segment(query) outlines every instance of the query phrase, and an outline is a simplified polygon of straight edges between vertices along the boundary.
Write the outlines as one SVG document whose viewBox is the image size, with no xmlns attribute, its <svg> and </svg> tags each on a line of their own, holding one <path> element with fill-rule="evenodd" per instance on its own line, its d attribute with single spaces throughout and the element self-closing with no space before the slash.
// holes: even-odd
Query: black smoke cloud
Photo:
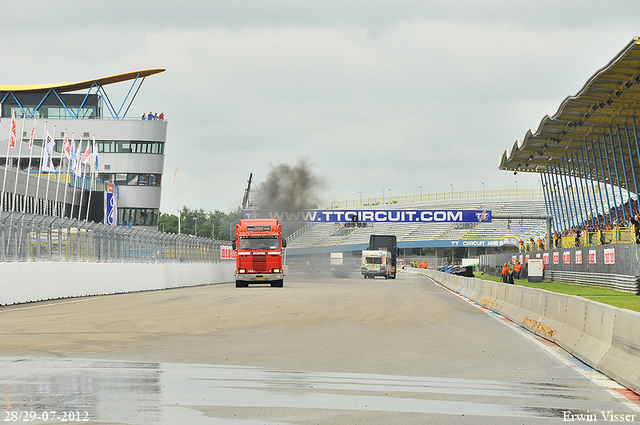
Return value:
<svg viewBox="0 0 640 425">
<path fill-rule="evenodd" d="M 320 193 L 326 186 L 323 178 L 316 175 L 311 171 L 311 166 L 307 160 L 301 159 L 294 166 L 284 163 L 274 166 L 272 165 L 265 181 L 259 185 L 260 209 L 291 210 L 297 210 L 306 209 L 317 206 L 320 201 Z"/>
</svg>

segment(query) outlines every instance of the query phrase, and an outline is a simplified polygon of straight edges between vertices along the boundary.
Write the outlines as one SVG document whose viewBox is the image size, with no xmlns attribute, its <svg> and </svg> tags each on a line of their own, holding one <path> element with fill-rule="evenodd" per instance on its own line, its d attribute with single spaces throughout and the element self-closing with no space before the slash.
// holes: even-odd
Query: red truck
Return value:
<svg viewBox="0 0 640 425">
<path fill-rule="evenodd" d="M 283 280 L 284 276 L 283 265 L 284 250 L 287 241 L 282 238 L 282 228 L 277 219 L 241 219 L 236 226 L 236 238 L 234 245 L 237 251 L 235 279 L 237 287 L 246 287 L 250 284 L 261 283 L 269 283 L 273 287 L 283 287 Z"/>
</svg>

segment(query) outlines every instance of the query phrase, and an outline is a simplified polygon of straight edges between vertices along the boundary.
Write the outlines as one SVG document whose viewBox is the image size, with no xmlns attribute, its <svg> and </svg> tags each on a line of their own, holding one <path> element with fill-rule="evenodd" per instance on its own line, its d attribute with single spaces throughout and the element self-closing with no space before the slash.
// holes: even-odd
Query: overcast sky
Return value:
<svg viewBox="0 0 640 425">
<path fill-rule="evenodd" d="M 0 1 L 2 53 L 1 84 L 59 83 L 96 78 L 150 68 L 167 68 L 166 72 L 147 78 L 128 116 L 139 117 L 144 111 L 165 112 L 168 128 L 161 212 L 174 213 L 181 206 L 228 211 L 238 207 L 250 172 L 258 183 L 265 180 L 271 167 L 306 160 L 325 183 L 319 207 L 327 207 L 330 201 L 366 197 L 412 194 L 445 191 L 482 189 L 482 180 L 488 189 L 538 186 L 538 175 L 499 171 L 498 156 L 548 115 L 553 115 L 565 97 L 575 94 L 596 71 L 607 64 L 634 36 L 640 35 L 640 1 L 493 1 L 263 0 L 243 1 L 189 0 L 184 2 L 60 0 Z M 113 100 L 130 88 L 127 83 L 106 88 Z M 180 162 L 180 184 L 172 184 L 173 173 Z"/>
</svg>

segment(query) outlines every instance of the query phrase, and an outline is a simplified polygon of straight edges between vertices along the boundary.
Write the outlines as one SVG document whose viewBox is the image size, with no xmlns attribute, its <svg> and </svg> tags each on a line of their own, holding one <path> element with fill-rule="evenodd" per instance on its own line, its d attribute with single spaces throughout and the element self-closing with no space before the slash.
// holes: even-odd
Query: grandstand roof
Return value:
<svg viewBox="0 0 640 425">
<path fill-rule="evenodd" d="M 145 77 L 159 73 L 164 72 L 166 69 L 150 69 L 146 70 L 137 71 L 111 76 L 83 81 L 67 83 L 30 85 L 0 85 L 0 92 L 45 92 L 50 90 L 54 90 L 60 93 L 77 91 L 92 88 L 94 84 L 101 86 Z"/>
<path fill-rule="evenodd" d="M 631 158 L 636 157 L 640 160 L 636 128 L 640 130 L 635 116 L 640 114 L 640 42 L 638 37 L 634 37 L 608 64 L 596 72 L 576 95 L 567 97 L 553 116 L 545 116 L 537 129 L 528 131 L 523 139 L 516 142 L 511 149 L 507 149 L 500 157 L 499 169 L 521 172 L 545 172 L 551 166 L 565 173 L 596 180 L 595 175 L 585 175 L 588 161 L 592 167 L 596 158 L 603 158 L 605 165 L 609 161 L 613 168 L 614 163 L 624 166 L 624 170 L 619 170 L 621 175 L 627 175 L 631 182 L 632 174 Z M 608 182 L 609 178 L 602 173 L 597 176 L 597 180 L 626 187 L 625 182 Z M 579 167 L 583 157 L 585 167 Z"/>
</svg>

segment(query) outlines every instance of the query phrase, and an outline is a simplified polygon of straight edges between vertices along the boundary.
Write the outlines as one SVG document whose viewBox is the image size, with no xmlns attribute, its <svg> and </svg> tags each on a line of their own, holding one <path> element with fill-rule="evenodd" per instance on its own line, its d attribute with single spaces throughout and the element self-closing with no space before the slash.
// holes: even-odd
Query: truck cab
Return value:
<svg viewBox="0 0 640 425">
<path fill-rule="evenodd" d="M 390 278 L 392 269 L 391 255 L 389 251 L 383 250 L 363 250 L 361 260 L 361 272 L 365 279 L 370 278 L 374 278 L 377 276 L 382 276 L 386 279 Z"/>
<path fill-rule="evenodd" d="M 237 252 L 235 277 L 236 287 L 246 287 L 250 284 L 267 283 L 274 287 L 283 287 L 284 272 L 283 267 L 284 250 L 287 241 L 282 238 L 282 228 L 277 219 L 242 219 L 236 226 L 236 239 L 234 243 Z"/>
</svg>

